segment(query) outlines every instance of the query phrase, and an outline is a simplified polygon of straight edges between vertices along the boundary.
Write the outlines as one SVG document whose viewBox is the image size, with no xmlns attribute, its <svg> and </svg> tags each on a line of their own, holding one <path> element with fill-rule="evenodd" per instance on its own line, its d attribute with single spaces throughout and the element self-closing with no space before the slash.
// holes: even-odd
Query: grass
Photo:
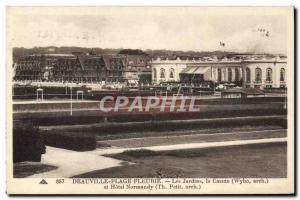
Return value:
<svg viewBox="0 0 300 200">
<path fill-rule="evenodd" d="M 261 144 L 214 148 L 202 149 L 178 150 L 172 151 L 154 152 L 146 150 L 133 151 L 129 151 L 118 154 L 108 155 L 107 156 L 133 163 L 133 165 L 128 165 L 95 171 L 75 176 L 82 178 L 172 178 L 176 177 L 183 178 L 231 178 L 235 177 L 242 178 L 283 178 L 287 176 L 287 147 L 286 143 L 275 143 L 273 144 Z"/>
<path fill-rule="evenodd" d="M 31 162 L 22 162 L 20 163 L 14 163 L 13 168 L 13 174 L 14 178 L 23 178 L 39 173 L 50 171 L 58 168 L 54 166 L 37 163 Z"/>
<path fill-rule="evenodd" d="M 110 157 L 128 161 L 134 161 L 135 158 L 144 158 L 154 156 L 171 156 L 181 158 L 207 157 L 210 154 L 218 154 L 223 152 L 224 151 L 229 151 L 241 149 L 246 148 L 250 150 L 257 148 L 258 146 L 261 148 L 271 147 L 275 145 L 282 145 L 281 141 L 280 143 L 267 144 L 269 143 L 263 144 L 249 144 L 242 146 L 238 146 L 216 147 L 212 147 L 201 149 L 186 149 L 178 150 L 160 151 L 156 151 L 145 149 L 127 150 L 121 153 L 117 154 L 110 154 L 106 156 Z"/>
<path fill-rule="evenodd" d="M 30 120 L 35 121 L 35 123 L 41 126 L 58 125 L 63 125 L 67 124 L 72 125 L 80 124 L 99 123 L 104 122 L 104 116 L 107 116 L 107 122 L 126 122 L 157 121 L 179 119 L 193 119 L 216 118 L 228 117 L 247 116 L 278 115 L 286 115 L 286 110 L 283 109 L 283 103 L 272 102 L 260 104 L 256 104 L 253 102 L 249 102 L 252 104 L 242 104 L 228 105 L 224 106 L 222 103 L 210 105 L 211 104 L 201 104 L 201 108 L 200 112 L 189 112 L 181 113 L 175 112 L 171 113 L 167 112 L 158 112 L 154 113 L 144 112 L 145 113 L 137 112 L 121 112 L 104 113 L 99 111 L 99 103 L 92 102 L 86 103 L 74 103 L 73 108 L 73 116 L 70 116 L 70 104 L 68 103 L 56 105 L 54 104 L 18 105 L 14 105 L 13 111 L 24 110 L 25 112 L 19 113 L 14 113 L 13 116 L 14 120 Z M 90 106 L 95 108 L 95 110 L 75 110 L 80 107 L 90 108 Z M 37 111 L 40 109 L 50 112 L 27 112 L 25 111 Z M 60 109 L 65 109 L 65 111 L 56 111 L 57 107 Z"/>
<path fill-rule="evenodd" d="M 60 129 L 40 130 L 43 136 L 47 145 L 80 151 L 92 150 L 96 148 L 105 148 L 113 146 L 130 147 L 137 147 L 159 145 L 166 145 L 176 143 L 187 143 L 208 141 L 225 140 L 252 139 L 256 139 L 274 137 L 284 137 L 286 134 L 284 130 L 280 132 L 276 131 L 282 129 L 279 125 L 277 117 L 271 124 L 274 125 L 267 126 L 265 121 L 259 118 L 254 118 L 255 123 L 250 123 L 253 120 L 242 120 L 247 124 L 242 126 L 241 120 L 230 121 L 225 126 L 223 120 L 212 120 L 208 123 L 202 123 L 197 121 L 172 123 L 168 124 L 163 122 L 156 123 L 153 131 L 151 126 L 152 124 L 150 121 L 146 129 L 145 123 L 137 123 L 137 129 L 134 124 L 129 123 L 127 128 L 123 123 L 123 127 L 118 123 L 114 124 L 115 129 L 110 130 L 106 127 L 101 130 L 101 126 L 96 124 L 82 127 L 76 127 L 68 126 L 64 129 Z M 250 134 L 218 135 L 211 135 L 211 133 L 219 133 L 240 131 L 239 130 L 245 131 L 249 130 Z M 271 130 L 275 130 L 274 133 L 251 133 L 251 130 L 266 130 L 269 126 Z M 118 139 L 127 139 L 130 138 L 140 138 L 135 140 L 122 140 L 118 141 Z M 268 118 L 269 123 L 273 120 Z M 113 139 L 115 141 L 105 141 Z M 173 137 L 171 140 L 168 136 Z M 147 139 L 149 138 L 146 137 L 156 137 Z M 184 137 L 184 135 L 190 135 L 188 136 Z"/>
<path fill-rule="evenodd" d="M 178 120 L 176 121 L 172 120 L 166 121 L 157 121 L 135 122 L 117 123 L 113 123 L 101 124 L 103 123 L 75 126 L 66 126 L 46 128 L 42 131 L 46 134 L 58 133 L 62 134 L 64 133 L 66 134 L 72 132 L 72 134 L 78 134 L 93 135 L 97 136 L 97 139 L 110 139 L 134 137 L 140 136 L 150 132 L 171 132 L 183 130 L 199 130 L 217 128 L 231 128 L 245 126 L 282 126 L 284 129 L 287 121 L 286 118 L 281 116 L 276 116 L 264 117 L 254 116 L 256 117 L 240 118 L 218 118 L 209 120 L 205 119 Z"/>
<path fill-rule="evenodd" d="M 97 141 L 108 142 L 111 146 L 134 147 L 139 147 L 142 145 L 148 146 L 155 145 L 171 144 L 177 141 L 178 143 L 185 142 L 194 142 L 182 137 L 188 136 L 197 135 L 201 134 L 201 137 L 206 141 L 212 141 L 206 138 L 213 134 L 220 133 L 228 133 L 253 131 L 274 130 L 279 130 L 283 128 L 280 126 L 241 126 L 239 127 L 226 127 L 208 128 L 188 130 L 169 131 L 159 132 L 155 131 L 149 132 L 138 132 L 118 134 L 112 134 L 102 135 L 96 136 Z M 223 136 L 229 139 L 248 139 L 247 135 L 239 134 L 241 135 L 227 136 L 225 135 Z M 253 138 L 262 138 L 259 136 L 267 137 L 270 135 L 271 138 L 275 134 L 270 134 L 268 135 L 264 134 L 260 134 Z M 276 136 L 287 135 L 282 133 L 283 134 L 276 134 Z M 137 138 L 140 140 L 129 140 L 133 138 Z M 180 137 L 180 139 L 176 139 L 175 136 Z M 172 142 L 171 140 L 167 137 L 172 137 Z"/>
<path fill-rule="evenodd" d="M 140 149 L 136 150 L 127 150 L 125 151 L 121 154 L 120 155 L 124 156 L 128 156 L 136 158 L 139 158 L 148 156 L 152 156 L 161 155 L 158 152 L 145 149 Z"/>
</svg>

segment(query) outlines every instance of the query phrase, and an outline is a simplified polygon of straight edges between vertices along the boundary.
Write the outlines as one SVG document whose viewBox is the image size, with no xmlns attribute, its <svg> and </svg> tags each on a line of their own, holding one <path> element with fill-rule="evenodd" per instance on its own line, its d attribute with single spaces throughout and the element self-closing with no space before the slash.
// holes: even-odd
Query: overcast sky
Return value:
<svg viewBox="0 0 300 200">
<path fill-rule="evenodd" d="M 15 46 L 28 48 L 36 46 L 74 46 L 108 48 L 129 48 L 207 51 L 221 50 L 230 51 L 263 53 L 286 53 L 287 19 L 284 12 L 276 12 L 268 10 L 252 9 L 237 9 L 226 10 L 219 8 L 152 8 L 145 9 L 141 8 L 94 8 L 90 7 L 82 8 L 40 8 L 22 8 L 9 10 L 8 15 L 8 23 L 9 33 L 12 41 Z M 258 27 L 269 31 L 269 37 L 258 31 Z M 220 41 L 225 43 L 225 47 L 220 46 Z"/>
</svg>

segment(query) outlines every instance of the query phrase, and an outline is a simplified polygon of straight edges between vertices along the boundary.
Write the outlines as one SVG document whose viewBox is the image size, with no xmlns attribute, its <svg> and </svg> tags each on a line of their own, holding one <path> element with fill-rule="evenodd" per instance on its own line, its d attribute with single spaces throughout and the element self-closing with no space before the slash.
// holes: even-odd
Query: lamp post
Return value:
<svg viewBox="0 0 300 200">
<path fill-rule="evenodd" d="M 70 116 L 72 116 L 72 86 L 70 86 Z"/>
<path fill-rule="evenodd" d="M 287 88 L 285 88 L 285 97 L 284 108 L 286 111 L 287 107 Z"/>
<path fill-rule="evenodd" d="M 37 92 L 36 95 L 36 101 L 39 101 L 39 92 L 41 92 L 41 101 L 43 101 L 43 89 L 41 88 L 39 88 L 35 91 Z"/>
</svg>

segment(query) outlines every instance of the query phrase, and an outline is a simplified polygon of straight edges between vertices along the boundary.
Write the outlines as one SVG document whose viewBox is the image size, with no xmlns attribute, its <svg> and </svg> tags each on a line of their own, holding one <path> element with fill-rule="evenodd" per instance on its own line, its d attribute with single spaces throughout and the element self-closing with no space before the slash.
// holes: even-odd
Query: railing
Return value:
<svg viewBox="0 0 300 200">
<path fill-rule="evenodd" d="M 263 82 L 260 80 L 254 80 L 253 83 L 257 84 L 261 84 Z"/>
<path fill-rule="evenodd" d="M 265 80 L 265 83 L 273 83 L 273 81 L 271 80 Z"/>
</svg>

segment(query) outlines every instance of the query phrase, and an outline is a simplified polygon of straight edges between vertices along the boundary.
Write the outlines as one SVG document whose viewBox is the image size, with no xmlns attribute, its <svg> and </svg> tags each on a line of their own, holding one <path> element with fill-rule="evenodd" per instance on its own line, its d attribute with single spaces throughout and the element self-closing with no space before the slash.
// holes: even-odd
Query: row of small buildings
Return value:
<svg viewBox="0 0 300 200">
<path fill-rule="evenodd" d="M 253 87 L 261 89 L 268 88 L 282 88 L 286 87 L 287 60 L 286 56 L 242 54 L 238 55 L 230 55 L 222 58 L 212 57 L 185 57 L 175 56 L 151 58 L 146 55 L 124 55 L 120 54 L 114 55 L 104 55 L 84 54 L 80 52 L 75 52 L 71 54 L 38 54 L 22 57 L 14 65 L 14 81 L 38 81 L 61 82 L 100 83 L 127 83 L 128 85 L 145 84 L 175 83 L 194 84 L 201 84 L 207 82 L 212 82 L 220 84 L 233 84 L 246 87 Z"/>
</svg>

